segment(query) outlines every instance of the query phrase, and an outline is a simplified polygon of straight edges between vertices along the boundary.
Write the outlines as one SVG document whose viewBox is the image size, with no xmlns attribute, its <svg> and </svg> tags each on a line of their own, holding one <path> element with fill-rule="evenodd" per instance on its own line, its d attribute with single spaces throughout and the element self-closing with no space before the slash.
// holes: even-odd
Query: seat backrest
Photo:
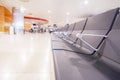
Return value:
<svg viewBox="0 0 120 80">
<path fill-rule="evenodd" d="M 57 32 L 59 32 L 63 31 L 63 27 L 59 27 L 61 28 L 58 28 Z"/>
<path fill-rule="evenodd" d="M 69 25 L 70 24 L 66 24 L 63 28 L 62 26 L 61 32 L 65 32 L 68 31 Z"/>
<path fill-rule="evenodd" d="M 87 22 L 87 19 L 77 22 L 76 23 L 75 27 L 70 37 L 74 42 L 77 40 L 76 34 L 79 33 L 80 33 L 84 30 L 86 22 Z"/>
<path fill-rule="evenodd" d="M 100 35 L 104 35 L 108 34 L 108 33 L 111 29 L 118 13 L 119 11 L 119 9 L 117 8 L 115 9 L 113 9 L 108 11 L 101 14 L 95 15 L 97 16 L 89 17 L 84 30 L 82 33 L 83 34 L 91 34 Z M 92 46 L 95 48 L 98 48 L 99 44 L 100 45 L 104 38 L 103 37 L 89 36 L 83 36 L 83 39 L 87 42 Z M 95 51 L 87 45 L 82 42 L 81 41 L 81 45 L 82 47 L 87 49 L 90 50 L 91 54 L 92 53 Z"/>
<path fill-rule="evenodd" d="M 85 27 L 85 25 L 87 21 L 87 19 L 83 20 L 78 22 L 76 22 L 76 25 L 74 29 L 73 34 L 81 33 L 84 29 Z"/>
<path fill-rule="evenodd" d="M 100 52 L 102 54 L 102 58 L 109 60 L 109 64 L 110 64 L 119 68 L 120 71 L 120 13 L 119 16 L 118 16 L 112 29 L 108 35 L 108 37 L 104 43 L 106 43 L 101 47 Z"/>
<path fill-rule="evenodd" d="M 68 29 L 67 34 L 71 34 L 74 29 L 75 25 L 75 23 L 71 24 L 70 24 Z"/>
</svg>

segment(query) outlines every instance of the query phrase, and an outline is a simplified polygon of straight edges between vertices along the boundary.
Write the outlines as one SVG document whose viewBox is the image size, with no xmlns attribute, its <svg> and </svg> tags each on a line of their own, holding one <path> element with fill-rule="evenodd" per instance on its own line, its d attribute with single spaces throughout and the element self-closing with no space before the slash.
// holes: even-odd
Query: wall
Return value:
<svg viewBox="0 0 120 80">
<path fill-rule="evenodd" d="M 28 31 L 31 27 L 32 25 L 29 23 L 25 23 L 24 26 L 24 30 Z"/>
<path fill-rule="evenodd" d="M 3 26 L 5 22 L 4 9 L 1 5 L 0 7 L 0 32 L 4 31 L 3 30 Z"/>
<path fill-rule="evenodd" d="M 9 28 L 12 22 L 12 15 L 10 11 L 6 8 L 5 7 L 0 5 L 0 32 L 9 32 Z M 7 24 L 7 25 L 6 26 L 6 24 Z M 9 25 L 8 26 L 8 24 L 9 24 Z"/>
</svg>

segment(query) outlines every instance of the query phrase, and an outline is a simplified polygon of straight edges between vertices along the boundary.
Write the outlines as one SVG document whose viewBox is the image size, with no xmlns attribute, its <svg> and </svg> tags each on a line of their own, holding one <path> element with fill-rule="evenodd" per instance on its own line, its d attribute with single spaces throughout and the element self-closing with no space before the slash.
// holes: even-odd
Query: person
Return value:
<svg viewBox="0 0 120 80">
<path fill-rule="evenodd" d="M 55 24 L 53 24 L 54 30 L 55 32 L 57 29 L 57 25 Z"/>
<path fill-rule="evenodd" d="M 41 34 L 43 31 L 43 26 L 41 24 L 40 29 Z"/>
<path fill-rule="evenodd" d="M 49 34 L 50 33 L 53 31 L 53 26 L 52 28 L 50 24 L 48 27 Z"/>
<path fill-rule="evenodd" d="M 38 27 L 37 24 L 33 24 L 32 28 L 33 30 L 33 32 L 37 32 L 38 31 Z"/>
<path fill-rule="evenodd" d="M 33 33 L 37 31 L 34 30 L 36 29 L 35 25 L 36 27 L 36 24 L 33 24 L 29 31 L 29 32 Z"/>
<path fill-rule="evenodd" d="M 46 32 L 46 28 L 43 24 L 43 32 Z"/>
<path fill-rule="evenodd" d="M 34 31 L 32 27 L 29 31 L 29 32 L 34 33 L 32 32 Z"/>
<path fill-rule="evenodd" d="M 38 28 L 38 33 L 42 32 L 41 31 L 41 25 L 39 23 Z"/>
<path fill-rule="evenodd" d="M 46 27 L 43 25 L 41 25 L 40 28 L 41 33 L 46 32 Z"/>
</svg>

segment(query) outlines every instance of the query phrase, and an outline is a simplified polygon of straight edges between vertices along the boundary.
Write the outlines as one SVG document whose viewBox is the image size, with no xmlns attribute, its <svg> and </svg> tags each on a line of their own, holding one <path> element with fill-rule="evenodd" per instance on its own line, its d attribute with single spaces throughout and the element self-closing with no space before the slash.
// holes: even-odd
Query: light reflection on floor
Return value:
<svg viewBox="0 0 120 80">
<path fill-rule="evenodd" d="M 51 48 L 50 35 L 48 33 L 42 34 L 37 34 L 39 33 L 32 34 L 28 33 L 24 35 L 15 35 L 1 34 L 0 37 L 0 80 L 51 80 L 50 77 L 51 73 L 53 73 L 54 72 L 50 70 L 51 61 L 50 58 Z"/>
</svg>

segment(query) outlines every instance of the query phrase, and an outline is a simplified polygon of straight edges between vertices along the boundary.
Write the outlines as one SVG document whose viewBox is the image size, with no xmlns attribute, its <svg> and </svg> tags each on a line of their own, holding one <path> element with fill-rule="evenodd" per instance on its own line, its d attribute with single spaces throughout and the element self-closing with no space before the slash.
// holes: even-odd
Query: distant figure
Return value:
<svg viewBox="0 0 120 80">
<path fill-rule="evenodd" d="M 43 24 L 43 32 L 46 32 L 46 28 Z"/>
<path fill-rule="evenodd" d="M 41 31 L 41 25 L 38 25 L 38 33 L 42 32 Z"/>
<path fill-rule="evenodd" d="M 43 25 L 40 26 L 40 31 L 41 33 L 46 32 L 46 27 Z"/>
<path fill-rule="evenodd" d="M 37 32 L 38 28 L 39 27 L 35 24 L 33 24 L 30 30 L 30 32 L 34 33 Z"/>
<path fill-rule="evenodd" d="M 55 24 L 53 24 L 54 30 L 55 32 L 57 29 L 57 25 Z"/>
<path fill-rule="evenodd" d="M 28 31 L 32 33 L 35 31 L 32 29 L 32 28 Z"/>
</svg>

